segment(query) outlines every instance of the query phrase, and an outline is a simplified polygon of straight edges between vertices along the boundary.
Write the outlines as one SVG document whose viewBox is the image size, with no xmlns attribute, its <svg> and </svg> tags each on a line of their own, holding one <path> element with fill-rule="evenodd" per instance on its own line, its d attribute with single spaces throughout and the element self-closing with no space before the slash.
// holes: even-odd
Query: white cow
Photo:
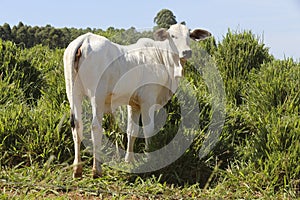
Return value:
<svg viewBox="0 0 300 200">
<path fill-rule="evenodd" d="M 72 41 L 66 49 L 64 55 L 64 68 L 67 96 L 70 104 L 71 112 L 71 124 L 75 150 L 74 168 L 73 177 L 82 177 L 82 167 L 80 155 L 80 146 L 82 138 L 83 125 L 82 120 L 82 102 L 84 95 L 90 99 L 93 117 L 91 130 L 93 146 L 93 178 L 99 177 L 102 173 L 99 152 L 101 144 L 102 132 L 102 118 L 104 113 L 110 112 L 120 105 L 128 105 L 128 120 L 127 133 L 128 141 L 125 161 L 133 161 L 133 148 L 135 139 L 138 133 L 138 121 L 141 113 L 142 117 L 143 129 L 145 138 L 152 136 L 154 129 L 154 111 L 164 105 L 171 97 L 177 88 L 182 68 L 180 62 L 184 62 L 191 57 L 190 38 L 197 40 L 203 39 L 211 35 L 208 31 L 197 29 L 192 32 L 184 25 L 180 24 L 170 26 L 169 30 L 161 29 L 155 32 L 156 41 L 146 38 L 140 39 L 137 43 L 127 46 L 118 45 L 101 36 L 90 33 L 85 34 Z"/>
</svg>

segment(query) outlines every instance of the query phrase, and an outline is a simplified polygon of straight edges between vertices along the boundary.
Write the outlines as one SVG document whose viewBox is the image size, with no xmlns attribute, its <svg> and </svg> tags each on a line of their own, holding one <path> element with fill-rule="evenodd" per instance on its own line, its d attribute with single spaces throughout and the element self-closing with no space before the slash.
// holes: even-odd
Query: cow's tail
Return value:
<svg viewBox="0 0 300 200">
<path fill-rule="evenodd" d="M 80 49 L 85 39 L 85 37 L 81 36 L 74 41 L 70 43 L 70 44 L 66 49 L 64 53 L 64 71 L 66 86 L 66 91 L 67 95 L 70 105 L 71 112 L 71 116 L 70 120 L 72 129 L 73 128 L 75 128 L 75 117 L 74 113 L 75 109 L 74 100 L 75 99 L 74 92 L 75 88 L 78 83 L 76 83 L 76 82 L 79 77 L 78 78 L 79 64 L 80 58 L 82 54 Z"/>
</svg>

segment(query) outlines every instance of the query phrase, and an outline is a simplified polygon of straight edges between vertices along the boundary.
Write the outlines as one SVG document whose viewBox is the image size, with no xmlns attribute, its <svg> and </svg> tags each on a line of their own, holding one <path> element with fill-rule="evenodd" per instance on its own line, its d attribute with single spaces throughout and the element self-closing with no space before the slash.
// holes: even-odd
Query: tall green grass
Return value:
<svg viewBox="0 0 300 200">
<path fill-rule="evenodd" d="M 52 51 L 45 47 L 38 46 L 31 49 L 23 49 L 10 42 L 4 42 L 0 41 L 0 64 L 1 78 L 0 82 L 1 86 L 0 125 L 0 138 L 1 144 L 0 148 L 2 153 L 0 159 L 2 165 L 14 165 L 22 163 L 25 165 L 29 165 L 35 162 L 45 163 L 51 155 L 55 155 L 59 161 L 64 161 L 72 155 L 70 149 L 72 144 L 68 122 L 66 115 L 68 105 L 65 100 L 65 96 L 63 76 L 63 69 L 61 59 L 63 51 L 61 50 Z"/>
<path fill-rule="evenodd" d="M 275 61 L 262 65 L 261 70 L 250 74 L 251 80 L 248 85 L 248 90 L 246 91 L 248 108 L 253 124 L 257 130 L 249 146 L 249 151 L 244 153 L 244 157 L 249 159 L 256 164 L 263 173 L 267 174 L 267 176 L 277 191 L 280 187 L 287 188 L 291 187 L 298 188 L 299 193 L 300 169 L 300 161 L 299 157 L 300 149 L 300 123 L 299 110 L 300 92 L 299 87 L 300 65 L 291 59 L 281 61 Z M 269 180 L 265 183 L 269 184 Z"/>
<path fill-rule="evenodd" d="M 214 57 L 221 73 L 225 84 L 227 98 L 229 102 L 238 105 L 242 104 L 244 99 L 243 94 L 244 86 L 248 80 L 248 75 L 251 70 L 255 69 L 259 69 L 263 63 L 273 60 L 268 51 L 268 48 L 263 44 L 261 39 L 250 31 L 234 32 L 228 29 L 228 32 L 221 42 L 218 45 L 218 47 L 214 54 Z"/>
</svg>

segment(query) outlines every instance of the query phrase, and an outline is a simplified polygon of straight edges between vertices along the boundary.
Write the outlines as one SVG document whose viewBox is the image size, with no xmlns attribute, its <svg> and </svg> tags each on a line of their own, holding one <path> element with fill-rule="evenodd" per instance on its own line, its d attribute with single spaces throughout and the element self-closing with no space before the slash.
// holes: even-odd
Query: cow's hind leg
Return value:
<svg viewBox="0 0 300 200">
<path fill-rule="evenodd" d="M 74 164 L 73 171 L 73 177 L 76 178 L 80 178 L 82 175 L 82 166 L 80 154 L 80 148 L 81 142 L 83 138 L 83 134 L 82 111 L 82 96 L 80 95 L 74 95 L 74 105 L 72 110 L 71 111 L 71 123 L 72 133 L 73 137 L 75 154 L 74 161 L 73 166 Z"/>
<path fill-rule="evenodd" d="M 99 104 L 99 100 L 98 102 L 94 96 L 92 99 L 91 97 L 91 101 L 93 116 L 92 123 L 91 132 L 93 147 L 93 166 L 92 170 L 93 174 L 93 178 L 97 178 L 102 176 L 101 161 L 100 155 L 102 136 L 103 132 L 102 123 L 103 112 L 101 112 L 99 108 L 103 108 L 102 105 L 103 104 Z"/>
<path fill-rule="evenodd" d="M 139 125 L 140 109 L 128 105 L 127 107 L 128 113 L 127 132 L 128 143 L 127 144 L 127 149 L 125 157 L 125 162 L 133 162 L 134 160 L 134 143 L 136 138 L 138 134 L 139 129 Z"/>
</svg>

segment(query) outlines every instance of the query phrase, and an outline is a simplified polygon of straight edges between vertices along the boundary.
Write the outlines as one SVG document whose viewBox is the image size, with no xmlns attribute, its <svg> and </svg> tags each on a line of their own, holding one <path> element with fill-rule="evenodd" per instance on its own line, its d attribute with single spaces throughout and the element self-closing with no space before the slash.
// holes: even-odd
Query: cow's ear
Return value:
<svg viewBox="0 0 300 200">
<path fill-rule="evenodd" d="M 159 29 L 154 32 L 154 39 L 158 41 L 162 41 L 166 40 L 169 36 L 169 34 L 166 29 L 162 28 Z"/>
<path fill-rule="evenodd" d="M 196 29 L 191 32 L 190 33 L 190 38 L 197 41 L 200 40 L 202 40 L 206 38 L 211 36 L 211 33 L 205 30 L 201 29 Z"/>
</svg>

